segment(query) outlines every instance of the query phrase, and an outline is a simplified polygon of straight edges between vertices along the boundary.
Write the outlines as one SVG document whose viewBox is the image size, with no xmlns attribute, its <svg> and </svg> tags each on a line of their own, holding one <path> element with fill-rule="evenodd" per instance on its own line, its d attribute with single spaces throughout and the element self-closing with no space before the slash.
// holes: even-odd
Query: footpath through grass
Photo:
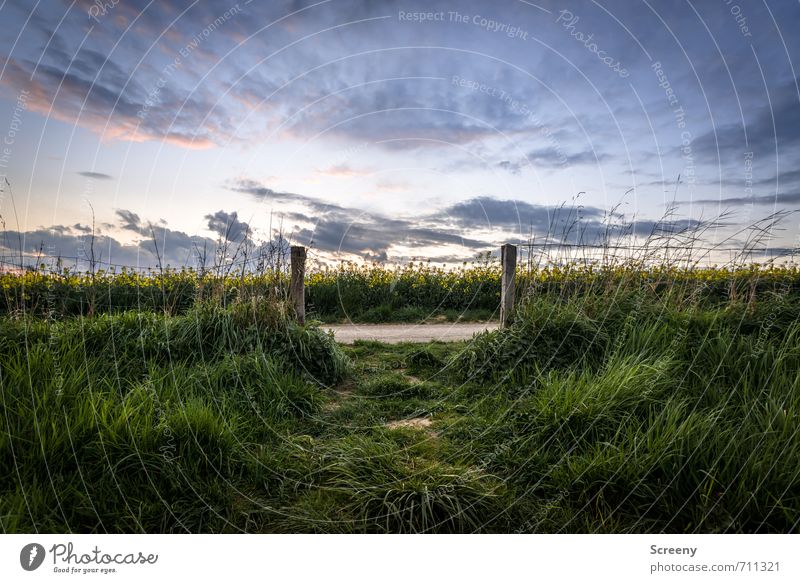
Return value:
<svg viewBox="0 0 800 583">
<path fill-rule="evenodd" d="M 204 307 L 176 317 L 137 313 L 60 321 L 3 319 L 0 334 L 0 527 L 11 532 L 797 532 L 800 519 L 800 304 L 791 294 L 752 304 L 736 302 L 721 306 L 659 301 L 635 292 L 610 298 L 546 298 L 521 306 L 512 328 L 479 335 L 472 342 L 386 345 L 364 341 L 342 348 L 319 330 L 292 325 L 276 309 L 245 303 L 230 309 Z"/>
</svg>

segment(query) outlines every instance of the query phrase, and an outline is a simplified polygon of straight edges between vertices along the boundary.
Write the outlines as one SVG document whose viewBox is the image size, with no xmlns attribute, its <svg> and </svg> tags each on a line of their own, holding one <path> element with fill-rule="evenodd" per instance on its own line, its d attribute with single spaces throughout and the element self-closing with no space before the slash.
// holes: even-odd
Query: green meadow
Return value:
<svg viewBox="0 0 800 583">
<path fill-rule="evenodd" d="M 371 342 L 342 346 L 313 322 L 299 327 L 282 301 L 240 296 L 225 302 L 195 301 L 174 312 L 156 309 L 96 310 L 91 314 L 8 314 L 0 320 L 0 526 L 3 532 L 251 532 L 502 533 L 797 532 L 800 521 L 800 298 L 794 276 L 779 280 L 673 278 L 663 285 L 649 277 L 606 279 L 586 276 L 535 286 L 519 300 L 512 326 L 464 342 L 387 345 Z"/>
</svg>

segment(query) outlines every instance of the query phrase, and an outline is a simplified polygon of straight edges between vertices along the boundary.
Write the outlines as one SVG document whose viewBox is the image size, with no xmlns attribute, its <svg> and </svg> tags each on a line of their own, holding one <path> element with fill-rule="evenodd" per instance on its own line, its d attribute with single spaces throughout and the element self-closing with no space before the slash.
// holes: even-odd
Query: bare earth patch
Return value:
<svg viewBox="0 0 800 583">
<path fill-rule="evenodd" d="M 419 430 L 425 430 L 431 427 L 433 419 L 426 417 L 424 418 L 405 419 L 388 422 L 385 426 L 390 429 L 405 428 L 409 428 Z"/>
<path fill-rule="evenodd" d="M 356 387 L 355 383 L 351 379 L 339 384 L 333 391 L 335 398 L 323 404 L 321 408 L 323 412 L 328 413 L 334 412 L 342 406 L 343 401 L 351 397 Z"/>
<path fill-rule="evenodd" d="M 327 413 L 332 413 L 342 407 L 342 403 L 339 399 L 335 401 L 329 401 L 323 404 L 321 408 L 322 412 Z"/>
</svg>

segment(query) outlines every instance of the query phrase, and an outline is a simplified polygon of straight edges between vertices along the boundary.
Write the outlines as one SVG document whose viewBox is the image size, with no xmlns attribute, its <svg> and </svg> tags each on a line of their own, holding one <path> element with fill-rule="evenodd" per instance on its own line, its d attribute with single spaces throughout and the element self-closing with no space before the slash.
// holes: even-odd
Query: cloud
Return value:
<svg viewBox="0 0 800 583">
<path fill-rule="evenodd" d="M 740 160 L 745 152 L 754 152 L 759 157 L 773 156 L 777 153 L 795 151 L 800 142 L 800 108 L 798 104 L 797 84 L 800 82 L 800 78 L 796 78 L 774 89 L 775 95 L 768 105 L 750 104 L 745 113 L 753 112 L 754 119 L 743 126 L 741 122 L 723 125 L 700 136 L 692 142 L 691 147 L 704 161 L 714 163 L 718 161 L 726 162 Z"/>
<path fill-rule="evenodd" d="M 143 224 L 139 215 L 129 210 L 123 209 L 117 209 L 115 213 L 119 219 L 120 223 L 120 228 L 134 232 L 138 234 L 147 234 L 147 230 Z"/>
<path fill-rule="evenodd" d="M 593 207 L 577 207 L 537 205 L 518 200 L 502 200 L 486 196 L 482 196 L 457 203 L 446 208 L 435 215 L 435 219 L 456 224 L 463 228 L 478 229 L 489 229 L 498 228 L 525 236 L 531 231 L 535 234 L 555 233 L 560 231 L 566 226 L 579 218 L 586 225 L 599 226 L 604 213 L 601 209 Z"/>
<path fill-rule="evenodd" d="M 142 252 L 148 252 L 164 265 L 188 265 L 197 259 L 195 255 L 197 248 L 205 247 L 211 249 L 215 248 L 216 243 L 208 237 L 193 236 L 181 231 L 172 230 L 162 225 L 157 226 L 151 226 L 152 230 L 149 237 L 143 238 L 137 245 Z"/>
<path fill-rule="evenodd" d="M 719 204 L 742 205 L 800 205 L 800 191 L 793 193 L 782 193 L 770 195 L 743 197 L 733 197 L 714 199 L 704 199 L 693 201 L 683 201 L 701 204 Z"/>
<path fill-rule="evenodd" d="M 317 173 L 325 176 L 336 177 L 355 177 L 367 174 L 366 172 L 354 169 L 349 165 L 345 163 L 340 163 L 321 170 L 317 170 Z"/>
<path fill-rule="evenodd" d="M 72 225 L 71 229 L 78 232 L 85 234 L 91 233 L 92 229 L 92 227 L 88 225 L 83 225 L 79 223 L 75 223 L 77 224 Z"/>
<path fill-rule="evenodd" d="M 800 168 L 792 170 L 779 173 L 775 177 L 767 179 L 762 179 L 754 182 L 759 185 L 774 185 L 782 183 L 785 184 L 794 184 L 800 182 Z M 740 180 L 738 184 L 742 184 Z"/>
<path fill-rule="evenodd" d="M 387 260 L 394 249 L 427 248 L 454 246 L 463 250 L 462 258 L 472 256 L 478 251 L 489 250 L 510 239 L 526 237 L 530 234 L 547 235 L 554 240 L 564 237 L 585 237 L 589 242 L 605 230 L 605 212 L 597 207 L 574 205 L 538 205 L 519 200 L 502 200 L 487 196 L 477 197 L 453 204 L 434 212 L 411 217 L 388 217 L 382 214 L 327 203 L 316 198 L 298 194 L 275 191 L 254 181 L 244 179 L 233 183 L 230 188 L 273 203 L 279 210 L 281 206 L 303 207 L 304 211 L 287 209 L 285 217 L 299 224 L 292 237 L 299 243 L 325 251 L 350 253 L 371 259 Z"/>
<path fill-rule="evenodd" d="M 383 192 L 400 192 L 407 191 L 411 188 L 411 184 L 407 181 L 390 178 L 384 178 L 376 181 L 376 190 Z"/>
<path fill-rule="evenodd" d="M 694 149 L 709 162 L 715 158 L 717 137 L 725 155 L 741 156 L 745 133 L 737 123 L 739 102 L 746 113 L 748 137 L 753 149 L 788 147 L 797 149 L 798 115 L 795 81 L 777 58 L 784 49 L 775 42 L 755 45 L 764 66 L 766 94 L 758 94 L 760 71 L 749 52 L 742 53 L 736 28 L 715 29 L 731 19 L 727 6 L 699 8 L 715 35 L 697 29 L 696 15 L 686 10 L 671 10 L 669 17 L 683 34 L 681 62 L 666 62 L 678 52 L 647 5 L 629 7 L 625 20 L 631 34 L 619 34 L 619 24 L 591 2 L 574 9 L 607 53 L 621 59 L 632 74 L 625 84 L 564 29 L 522 2 L 488 7 L 477 1 L 460 3 L 465 14 L 480 15 L 520 27 L 537 39 L 523 42 L 469 23 L 401 23 L 397 17 L 399 9 L 448 10 L 452 2 L 375 3 L 350 0 L 309 8 L 310 3 L 287 0 L 265 3 L 239 3 L 242 10 L 205 37 L 201 33 L 232 6 L 230 2 L 118 3 L 87 32 L 87 13 L 92 0 L 80 0 L 78 9 L 45 11 L 18 3 L 8 26 L 26 23 L 26 35 L 6 58 L 2 84 L 11 97 L 21 88 L 30 89 L 30 110 L 88 128 L 106 139 L 159 140 L 189 149 L 292 138 L 370 143 L 371 147 L 402 151 L 437 147 L 445 167 L 459 149 L 486 154 L 496 168 L 518 175 L 527 164 L 558 170 L 618 160 L 628 145 L 636 158 L 649 134 L 644 117 L 631 124 L 627 111 L 637 109 L 631 87 L 645 103 L 666 103 L 634 39 L 647 37 L 647 50 L 663 62 L 682 104 L 699 117 L 710 100 L 719 132 L 704 131 L 693 117 Z M 659 144 L 674 144 L 674 114 L 667 110 L 667 120 L 653 117 Z M 356 176 L 360 171 L 344 163 L 319 170 L 326 176 Z M 796 21 L 797 6 L 774 7 L 778 22 Z M 553 128 L 560 147 L 539 148 L 544 128 Z M 748 15 L 748 24 L 772 25 L 763 12 Z M 687 63 L 702 62 L 700 89 Z M 529 156 L 508 155 L 509 140 Z M 183 59 L 175 69 L 167 69 L 177 56 Z M 601 154 L 585 146 L 601 143 Z M 359 22 L 366 18 L 389 16 L 383 20 Z M 311 32 L 313 39 L 296 42 Z M 776 105 L 771 112 L 766 96 Z"/>
<path fill-rule="evenodd" d="M 463 248 L 465 256 L 470 256 L 474 251 L 490 247 L 492 243 L 464 235 L 463 230 L 457 226 L 448 227 L 439 225 L 436 217 L 426 216 L 415 218 L 397 218 L 326 202 L 316 198 L 293 193 L 277 192 L 254 181 L 245 179 L 234 182 L 230 187 L 234 191 L 247 193 L 260 200 L 266 200 L 274 204 L 300 206 L 304 208 L 303 212 L 287 211 L 286 217 L 305 225 L 299 227 L 292 235 L 295 242 L 328 252 L 355 254 L 371 260 L 386 261 L 393 246 L 401 246 L 407 248 L 449 245 Z"/>
<path fill-rule="evenodd" d="M 608 160 L 610 155 L 591 150 L 586 150 L 570 154 L 568 154 L 557 148 L 551 147 L 549 148 L 538 149 L 528 153 L 527 158 L 530 162 L 546 165 L 552 165 L 561 164 L 569 166 L 597 163 Z"/>
<path fill-rule="evenodd" d="M 504 170 L 516 175 L 520 173 L 523 165 L 518 162 L 512 162 L 508 160 L 503 160 L 498 163 L 497 166 Z"/>
<path fill-rule="evenodd" d="M 463 236 L 456 232 L 449 232 L 445 230 L 425 228 L 407 220 L 388 220 L 384 217 L 369 215 L 354 217 L 331 215 L 321 217 L 315 220 L 312 227 L 302 229 L 293 234 L 293 239 L 298 243 L 329 252 L 355 254 L 368 260 L 383 261 L 390 259 L 389 252 L 392 247 L 418 248 L 451 245 L 461 248 L 465 257 L 473 255 L 475 250 L 481 250 L 491 247 L 491 243 Z"/>
<path fill-rule="evenodd" d="M 588 150 L 571 153 L 566 153 L 559 147 L 546 147 L 530 151 L 527 156 L 514 161 L 503 160 L 497 164 L 498 167 L 515 175 L 520 174 L 523 169 L 534 166 L 540 167 L 548 167 L 554 169 L 593 164 L 607 161 L 613 158 L 608 154 L 592 150 Z"/>
<path fill-rule="evenodd" d="M 361 24 L 363 18 L 396 16 L 398 10 L 387 5 L 344 1 L 334 9 L 324 5 L 285 19 L 291 12 L 309 7 L 295 2 L 248 3 L 209 35 L 198 37 L 214 19 L 227 11 L 232 5 L 210 1 L 193 10 L 191 3 L 155 3 L 145 8 L 135 3 L 119 3 L 86 34 L 86 10 L 70 10 L 60 19 L 53 14 L 31 19 L 29 37 L 39 34 L 43 43 L 8 56 L 1 82 L 12 96 L 22 87 L 30 92 L 29 109 L 69 123 L 76 123 L 106 138 L 130 141 L 160 140 L 187 148 L 207 148 L 235 141 L 256 140 L 269 133 L 277 138 L 327 136 L 370 142 L 386 149 L 400 150 L 474 143 L 504 135 L 521 136 L 538 132 L 538 126 L 501 99 L 452 85 L 450 74 L 470 70 L 478 80 L 493 80 L 501 88 L 517 87 L 515 97 L 532 110 L 542 106 L 540 92 L 523 88 L 526 75 L 508 66 L 497 72 L 499 59 L 477 58 L 469 53 L 432 48 L 400 48 L 424 28 L 399 25 L 395 17 Z M 458 34 L 478 48 L 488 40 L 505 50 L 500 38 L 470 30 Z M 316 33 L 314 42 L 295 43 L 304 33 Z M 341 14 L 359 15 L 350 20 L 341 20 Z M 136 22 L 136 29 L 125 31 L 128 22 Z M 280 20 L 266 32 L 263 25 Z M 335 25 L 337 32 L 319 33 Z M 386 51 L 370 50 L 385 43 Z M 279 58 L 264 59 L 277 51 Z M 166 32 L 163 22 L 173 22 Z"/>
<path fill-rule="evenodd" d="M 303 205 L 317 213 L 337 211 L 352 211 L 334 203 L 330 203 L 316 198 L 294 193 L 282 192 L 278 192 L 250 179 L 238 179 L 227 186 L 232 191 L 249 194 L 257 199 L 275 203 L 295 203 Z"/>
<path fill-rule="evenodd" d="M 249 237 L 250 231 L 250 227 L 248 223 L 239 220 L 237 212 L 228 213 L 223 210 L 220 210 L 215 213 L 205 215 L 206 222 L 209 230 L 216 233 L 226 241 L 242 241 Z"/>
<path fill-rule="evenodd" d="M 157 106 L 147 106 L 147 99 L 157 85 L 158 78 L 140 82 L 132 75 L 123 80 L 114 73 L 119 67 L 110 62 L 93 74 L 83 74 L 80 67 L 73 67 L 72 62 L 79 61 L 86 55 L 84 50 L 65 67 L 54 64 L 28 62 L 9 57 L 0 84 L 28 91 L 25 108 L 46 116 L 87 128 L 107 139 L 119 139 L 137 142 L 159 140 L 191 149 L 203 149 L 213 146 L 212 136 L 217 117 L 209 115 L 214 102 L 204 100 L 201 92 L 189 97 L 180 95 L 176 88 L 164 87 L 159 90 Z"/>
<path fill-rule="evenodd" d="M 113 176 L 103 173 L 96 172 L 90 171 L 79 171 L 78 174 L 87 178 L 94 179 L 105 180 L 109 180 L 113 179 Z"/>
<path fill-rule="evenodd" d="M 504 200 L 483 196 L 451 204 L 437 211 L 413 217 L 388 217 L 380 213 L 328 204 L 314 197 L 275 191 L 252 181 L 235 182 L 237 190 L 278 203 L 278 212 L 285 203 L 302 210 L 287 209 L 283 216 L 297 224 L 285 234 L 292 243 L 308 246 L 329 258 L 351 255 L 374 261 L 393 261 L 422 256 L 437 260 L 459 261 L 474 258 L 477 253 L 496 250 L 500 244 L 533 235 L 553 243 L 595 243 L 606 228 L 606 212 L 592 206 L 539 205 L 519 200 Z M 133 267 L 179 266 L 193 265 L 200 261 L 200 250 L 206 249 L 206 257 L 213 257 L 219 241 L 171 229 L 164 223 L 154 225 L 128 209 L 116 209 L 117 223 L 112 227 L 140 235 L 135 242 L 124 243 L 99 230 L 95 235 L 94 254 L 102 267 L 126 265 Z M 5 249 L 13 251 L 18 234 L 22 239 L 24 252 L 31 263 L 41 248 L 85 269 L 87 265 L 90 227 L 80 224 L 69 226 L 60 225 L 21 233 L 9 232 L 4 241 Z M 671 219 L 662 221 L 639 220 L 629 226 L 627 231 L 638 235 L 674 238 L 697 229 L 703 223 L 693 219 Z M 209 229 L 225 240 L 244 240 L 251 226 L 240 220 L 237 212 L 219 211 L 205 215 Z"/>
<path fill-rule="evenodd" d="M 152 267 L 156 265 L 157 260 L 152 243 L 126 244 L 119 241 L 112 236 L 101 233 L 96 233 L 93 246 L 89 235 L 91 229 L 80 229 L 78 233 L 69 228 L 59 228 L 57 226 L 21 232 L 9 231 L 0 245 L 4 251 L 4 255 L 18 256 L 20 248 L 18 241 L 22 241 L 22 249 L 26 265 L 33 265 L 41 250 L 45 252 L 46 257 L 40 261 L 55 268 L 54 262 L 58 257 L 64 266 L 85 270 L 89 268 L 90 258 L 93 254 L 98 268 L 108 269 L 119 266 L 136 267 Z M 164 265 L 179 266 L 187 264 L 191 258 L 190 251 L 169 244 L 164 246 L 160 241 L 160 254 Z"/>
</svg>

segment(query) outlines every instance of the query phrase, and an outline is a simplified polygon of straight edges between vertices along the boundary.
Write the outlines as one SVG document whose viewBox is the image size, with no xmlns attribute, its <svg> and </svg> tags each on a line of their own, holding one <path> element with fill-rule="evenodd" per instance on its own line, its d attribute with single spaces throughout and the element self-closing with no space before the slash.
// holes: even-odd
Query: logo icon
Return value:
<svg viewBox="0 0 800 583">
<path fill-rule="evenodd" d="M 30 543 L 23 547 L 20 553 L 20 563 L 23 569 L 27 571 L 33 571 L 40 567 L 45 558 L 45 550 L 43 546 L 37 543 Z"/>
</svg>

